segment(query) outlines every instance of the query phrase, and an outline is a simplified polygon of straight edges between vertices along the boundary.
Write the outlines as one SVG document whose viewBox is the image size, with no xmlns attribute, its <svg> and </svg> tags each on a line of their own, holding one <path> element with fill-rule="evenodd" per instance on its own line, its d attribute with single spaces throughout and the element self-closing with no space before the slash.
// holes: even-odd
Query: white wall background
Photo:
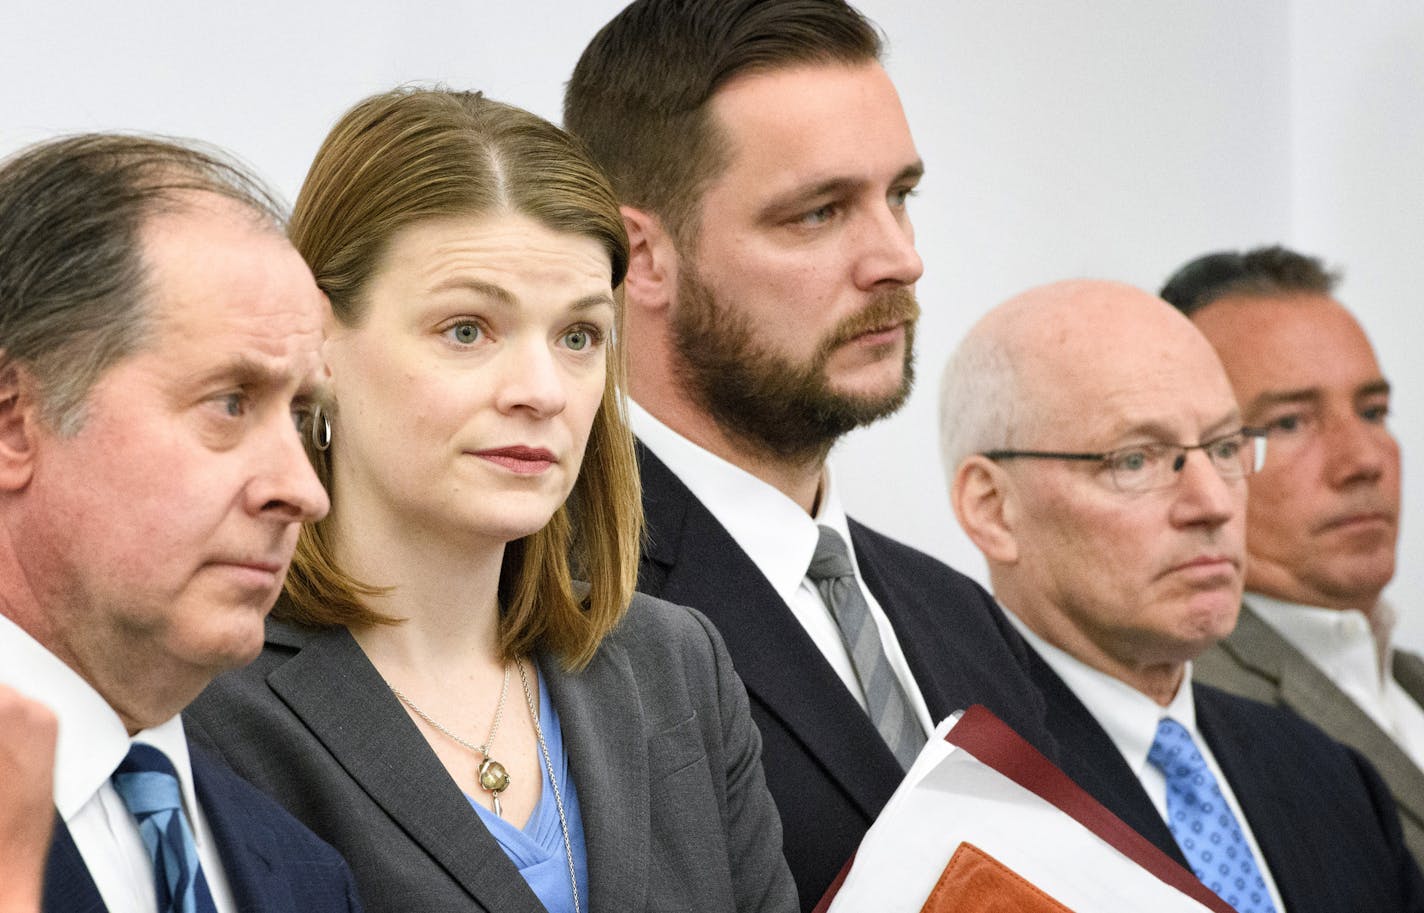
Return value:
<svg viewBox="0 0 1424 913">
<path fill-rule="evenodd" d="M 1388 595 L 1403 609 L 1402 641 L 1424 648 L 1424 566 L 1411 560 L 1424 547 L 1424 494 L 1410 483 L 1424 451 L 1424 410 L 1414 393 L 1424 382 L 1424 323 L 1416 315 L 1424 260 L 1424 9 L 1410 0 L 1372 0 L 1344 5 L 1321 0 L 1061 0 L 861 0 L 890 38 L 889 67 L 901 91 L 929 174 L 914 205 L 919 246 L 928 268 L 919 289 L 925 315 L 918 340 L 920 384 L 902 414 L 847 438 L 835 456 L 852 513 L 980 577 L 984 566 L 950 515 L 936 445 L 936 386 L 941 365 L 967 327 L 994 303 L 1030 285 L 1068 276 L 1110 276 L 1155 289 L 1178 264 L 1206 250 L 1283 241 L 1347 268 L 1341 298 L 1360 315 L 1397 390 L 1394 427 L 1405 445 L 1406 500 L 1400 571 Z M 0 154 L 58 132 L 119 127 L 199 137 L 233 150 L 293 198 L 316 147 L 335 118 L 361 96 L 403 82 L 436 80 L 489 93 L 557 120 L 563 83 L 588 37 L 622 5 L 622 0 L 407 0 L 250 0 L 246 4 L 0 0 Z"/>
</svg>

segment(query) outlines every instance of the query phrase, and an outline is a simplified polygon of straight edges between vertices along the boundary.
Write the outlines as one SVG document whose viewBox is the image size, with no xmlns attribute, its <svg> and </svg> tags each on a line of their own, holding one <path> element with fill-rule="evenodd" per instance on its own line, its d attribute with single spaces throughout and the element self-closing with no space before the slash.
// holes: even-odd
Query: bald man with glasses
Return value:
<svg viewBox="0 0 1424 913">
<path fill-rule="evenodd" d="M 1032 289 L 994 309 L 973 328 L 947 366 L 942 389 L 942 441 L 955 515 L 988 562 L 992 590 L 1032 648 L 1030 673 L 1046 701 L 1060 766 L 1090 793 L 1242 913 L 1424 910 L 1424 880 L 1405 847 L 1387 790 L 1367 762 L 1296 716 L 1191 682 L 1191 661 L 1234 628 L 1244 575 L 1247 477 L 1262 464 L 1264 440 L 1244 422 L 1219 359 L 1192 323 L 1158 298 L 1117 282 L 1073 281 Z"/>
</svg>

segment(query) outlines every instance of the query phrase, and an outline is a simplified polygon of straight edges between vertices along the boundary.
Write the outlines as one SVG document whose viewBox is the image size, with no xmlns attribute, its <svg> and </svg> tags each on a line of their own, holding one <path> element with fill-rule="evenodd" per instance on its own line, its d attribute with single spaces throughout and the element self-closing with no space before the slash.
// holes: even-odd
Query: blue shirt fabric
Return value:
<svg viewBox="0 0 1424 913">
<path fill-rule="evenodd" d="M 467 797 L 489 831 L 521 873 L 537 897 L 550 913 L 574 913 L 566 850 L 552 785 L 541 753 L 538 765 L 543 778 L 539 801 L 524 828 L 520 829 L 487 809 L 472 797 Z M 540 724 L 551 762 L 556 773 L 568 825 L 581 909 L 588 910 L 588 889 L 586 848 L 579 803 L 564 750 L 559 719 L 551 703 L 545 681 L 535 665 L 538 678 Z"/>
</svg>

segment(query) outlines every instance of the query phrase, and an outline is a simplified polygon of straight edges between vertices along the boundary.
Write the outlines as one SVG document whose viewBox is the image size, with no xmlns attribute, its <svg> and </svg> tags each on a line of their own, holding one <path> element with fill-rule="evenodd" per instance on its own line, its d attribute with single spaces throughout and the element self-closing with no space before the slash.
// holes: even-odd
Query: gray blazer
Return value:
<svg viewBox="0 0 1424 913">
<path fill-rule="evenodd" d="M 1268 704 L 1287 707 L 1366 757 L 1376 768 L 1394 796 L 1407 848 L 1424 868 L 1424 773 L 1383 730 L 1320 670 L 1248 606 L 1243 606 L 1235 632 L 1202 655 L 1194 664 L 1194 678 L 1227 691 Z M 1417 701 L 1424 703 L 1424 658 L 1396 650 L 1393 666 L 1394 679 Z"/>
<path fill-rule="evenodd" d="M 584 671 L 569 675 L 549 656 L 539 660 L 560 722 L 585 826 L 591 911 L 796 911 L 795 887 L 782 857 L 781 828 L 760 767 L 760 737 L 749 715 L 748 699 L 718 635 L 703 615 L 641 594 Z M 238 772 L 275 798 L 348 859 L 368 913 L 463 911 L 539 913 L 544 910 L 352 637 L 344 628 L 311 631 L 269 621 L 265 649 L 253 665 L 219 677 L 184 714 L 191 737 L 216 749 Z"/>
</svg>

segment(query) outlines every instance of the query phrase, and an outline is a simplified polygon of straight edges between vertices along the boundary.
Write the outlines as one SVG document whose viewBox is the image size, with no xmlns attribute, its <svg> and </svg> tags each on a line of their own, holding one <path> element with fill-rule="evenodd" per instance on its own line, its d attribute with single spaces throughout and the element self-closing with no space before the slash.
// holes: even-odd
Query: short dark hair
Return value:
<svg viewBox="0 0 1424 913">
<path fill-rule="evenodd" d="M 1328 270 L 1319 258 L 1304 255 L 1275 244 L 1242 252 L 1222 251 L 1198 257 L 1178 269 L 1167 281 L 1159 293 L 1162 298 L 1189 316 L 1215 301 L 1230 296 L 1269 297 L 1301 293 L 1331 295 L 1340 278 L 1339 272 Z"/>
<path fill-rule="evenodd" d="M 621 202 L 655 213 L 675 236 L 689 228 L 701 190 L 725 165 L 722 141 L 708 115 L 707 102 L 719 88 L 737 75 L 804 64 L 878 61 L 884 44 L 875 25 L 842 0 L 636 0 L 601 28 L 582 54 L 567 85 L 564 103 L 564 126 L 586 143 L 596 162 L 606 171 Z"/>
<path fill-rule="evenodd" d="M 115 134 L 83 134 L 45 141 L 22 150 L 0 165 L 0 372 L 23 366 L 37 385 L 45 420 L 62 433 L 74 433 L 82 423 L 84 400 L 105 369 L 140 348 L 146 339 L 146 275 L 141 248 L 141 232 L 148 218 L 190 206 L 193 193 L 214 193 L 236 201 L 278 231 L 283 223 L 279 204 L 254 176 L 218 150 L 168 138 Z"/>
</svg>

